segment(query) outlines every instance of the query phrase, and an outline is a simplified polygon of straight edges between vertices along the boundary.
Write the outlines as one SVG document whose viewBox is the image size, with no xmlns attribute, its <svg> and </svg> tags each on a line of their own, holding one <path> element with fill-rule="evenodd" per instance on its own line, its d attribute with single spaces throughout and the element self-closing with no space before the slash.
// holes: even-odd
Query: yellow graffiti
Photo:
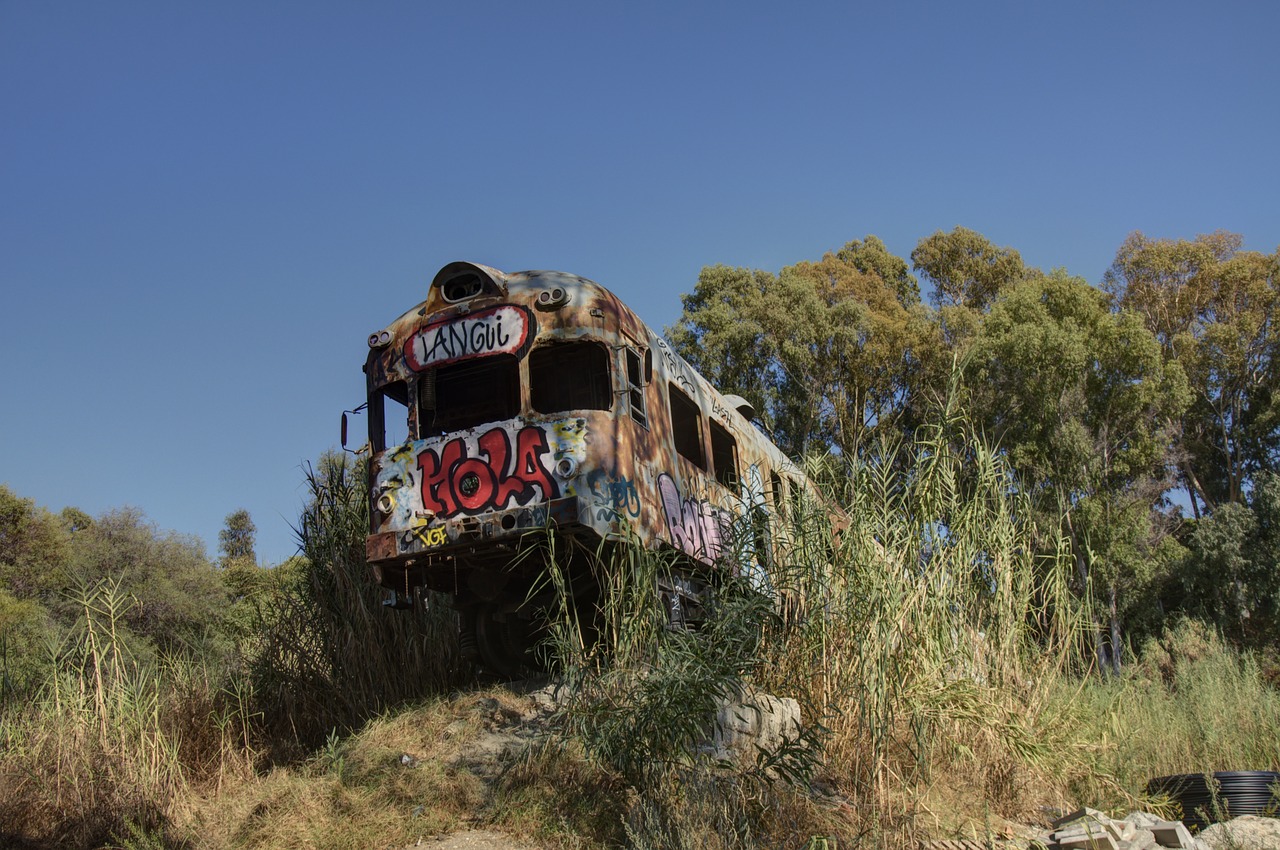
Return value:
<svg viewBox="0 0 1280 850">
<path fill-rule="evenodd" d="M 426 547 L 432 547 L 442 545 L 448 540 L 445 526 L 438 526 L 433 528 L 417 528 L 413 529 L 414 534 L 421 543 Z"/>
</svg>

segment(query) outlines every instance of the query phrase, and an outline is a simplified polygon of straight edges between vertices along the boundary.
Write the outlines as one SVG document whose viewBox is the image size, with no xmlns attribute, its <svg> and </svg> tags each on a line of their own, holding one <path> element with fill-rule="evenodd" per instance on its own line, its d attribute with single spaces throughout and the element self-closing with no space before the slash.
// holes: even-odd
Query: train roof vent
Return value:
<svg viewBox="0 0 1280 850">
<path fill-rule="evenodd" d="M 505 296 L 507 292 L 504 274 L 496 269 L 473 263 L 460 261 L 451 263 L 443 267 L 436 275 L 431 285 L 447 303 L 459 303 L 484 295 Z"/>
<path fill-rule="evenodd" d="M 756 416 L 756 411 L 749 401 L 742 397 L 737 395 L 725 395 L 725 401 L 736 410 L 748 421 L 753 421 Z"/>
</svg>

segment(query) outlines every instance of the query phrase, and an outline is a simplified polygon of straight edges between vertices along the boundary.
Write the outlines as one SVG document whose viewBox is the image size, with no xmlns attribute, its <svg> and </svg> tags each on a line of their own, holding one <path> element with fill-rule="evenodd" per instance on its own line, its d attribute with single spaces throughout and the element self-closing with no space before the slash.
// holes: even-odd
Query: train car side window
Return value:
<svg viewBox="0 0 1280 850">
<path fill-rule="evenodd" d="M 712 457 L 715 477 L 722 484 L 728 487 L 735 487 L 738 482 L 737 460 L 736 453 L 736 442 L 731 434 L 715 420 L 711 420 L 710 424 Z"/>
<path fill-rule="evenodd" d="M 673 438 L 677 452 L 700 468 L 705 469 L 706 465 L 702 436 L 701 419 L 701 411 L 695 402 L 687 395 L 673 384 L 669 384 L 669 401 Z"/>
<path fill-rule="evenodd" d="M 628 347 L 624 349 L 625 355 L 628 405 L 631 417 L 640 424 L 647 427 L 648 423 L 644 389 L 648 379 L 642 376 L 640 355 L 632 348 Z M 648 359 L 648 351 L 645 358 Z"/>
<path fill-rule="evenodd" d="M 469 360 L 442 366 L 424 372 L 418 387 L 419 423 L 419 436 L 424 437 L 442 434 L 515 417 L 520 410 L 520 389 L 519 366 L 517 359 L 509 355 L 496 355 L 476 360 Z"/>
<path fill-rule="evenodd" d="M 610 375 L 608 348 L 600 344 L 586 341 L 547 344 L 537 347 L 529 354 L 529 375 L 532 407 L 538 413 L 554 413 L 586 409 L 607 410 L 612 408 L 613 396 Z"/>
<path fill-rule="evenodd" d="M 794 479 L 788 479 L 788 486 L 790 494 L 791 510 L 791 519 L 793 523 L 797 523 L 803 522 L 805 514 L 804 493 L 800 482 Z"/>
<path fill-rule="evenodd" d="M 772 501 L 777 515 L 785 517 L 787 509 L 783 480 L 776 471 L 770 470 L 771 495 Z"/>
<path fill-rule="evenodd" d="M 369 436 L 370 444 L 374 452 L 380 452 L 391 446 L 401 445 L 409 439 L 408 428 L 408 385 L 403 381 L 394 381 L 374 391 L 369 408 Z"/>
</svg>

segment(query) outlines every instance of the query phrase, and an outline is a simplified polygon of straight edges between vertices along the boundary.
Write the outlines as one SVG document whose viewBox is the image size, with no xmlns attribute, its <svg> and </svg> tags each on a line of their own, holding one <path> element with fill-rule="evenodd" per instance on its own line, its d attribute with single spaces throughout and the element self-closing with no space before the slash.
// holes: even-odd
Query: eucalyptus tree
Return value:
<svg viewBox="0 0 1280 850">
<path fill-rule="evenodd" d="M 813 262 L 801 262 L 774 273 L 719 265 L 703 268 L 693 293 L 682 297 L 683 315 L 666 333 L 676 350 L 723 391 L 740 394 L 751 401 L 783 450 L 795 456 L 812 449 L 837 449 L 850 457 L 863 449 L 870 431 L 906 427 L 920 395 L 937 375 L 943 358 L 942 341 L 905 262 L 889 252 L 878 238 L 869 235 Z"/>
<path fill-rule="evenodd" d="M 958 225 L 948 233 L 938 231 L 920 241 L 910 255 L 914 268 L 934 286 L 933 299 L 938 307 L 959 306 L 978 311 L 984 311 L 1003 290 L 1020 281 L 1036 270 L 1025 266 L 1018 251 L 1008 247 L 997 247 L 980 233 Z"/>
<path fill-rule="evenodd" d="M 1153 563 L 1152 508 L 1167 487 L 1164 474 L 1171 437 L 1169 428 L 1189 402 L 1186 380 L 1177 363 L 1165 363 L 1159 343 L 1135 313 L 1112 310 L 1109 297 L 1083 280 L 1057 271 L 1004 286 L 980 324 L 967 360 L 967 378 L 972 410 L 1003 450 L 1045 518 L 1061 517 L 1063 531 L 1069 536 L 1083 590 L 1108 610 L 1110 651 L 1098 641 L 1099 663 L 1120 667 L 1122 597 L 1127 589 L 1143 584 Z"/>
<path fill-rule="evenodd" d="M 1197 517 L 1202 505 L 1212 510 L 1223 502 L 1243 502 L 1256 474 L 1276 470 L 1280 460 L 1280 294 L 1280 250 L 1270 255 L 1243 250 L 1240 235 L 1220 231 L 1190 240 L 1150 239 L 1138 231 L 1128 236 L 1104 279 L 1104 286 L 1117 297 L 1119 305 L 1138 312 L 1161 343 L 1167 359 L 1178 362 L 1187 373 L 1194 401 L 1181 419 L 1180 477 Z"/>
</svg>

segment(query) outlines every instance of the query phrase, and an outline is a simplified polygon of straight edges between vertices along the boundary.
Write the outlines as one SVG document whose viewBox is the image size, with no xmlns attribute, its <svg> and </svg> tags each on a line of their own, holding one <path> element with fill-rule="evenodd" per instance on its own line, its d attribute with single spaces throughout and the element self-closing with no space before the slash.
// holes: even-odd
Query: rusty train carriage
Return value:
<svg viewBox="0 0 1280 850">
<path fill-rule="evenodd" d="M 534 558 L 519 558 L 521 538 L 531 530 L 554 526 L 558 534 L 587 543 L 569 551 L 592 552 L 600 542 L 631 534 L 650 548 L 672 547 L 686 554 L 691 568 L 726 561 L 749 571 L 769 554 L 772 519 L 809 486 L 800 472 L 751 422 L 747 402 L 718 392 L 605 287 L 575 275 L 548 271 L 506 272 L 458 261 L 437 273 L 426 300 L 371 337 L 366 367 L 369 409 L 371 527 L 366 554 L 377 579 L 406 607 L 420 586 L 450 594 L 461 616 L 463 647 L 500 673 L 521 666 L 536 632 L 536 602 L 528 599 L 542 568 Z M 731 540 L 732 519 L 752 516 L 754 533 Z M 682 588 L 672 587 L 667 600 L 678 615 Z M 578 581 L 590 605 L 591 582 Z"/>
</svg>

